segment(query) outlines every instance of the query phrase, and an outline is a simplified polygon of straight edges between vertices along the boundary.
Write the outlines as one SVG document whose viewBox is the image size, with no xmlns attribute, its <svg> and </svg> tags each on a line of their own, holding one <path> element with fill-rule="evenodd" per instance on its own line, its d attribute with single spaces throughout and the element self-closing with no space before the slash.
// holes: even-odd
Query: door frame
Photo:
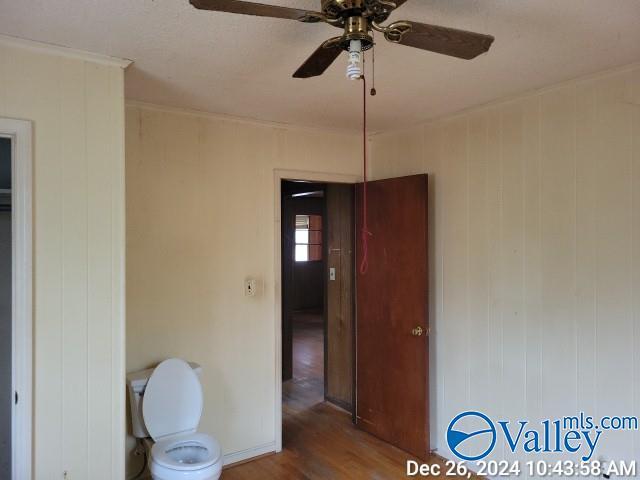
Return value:
<svg viewBox="0 0 640 480">
<path fill-rule="evenodd" d="M 30 121 L 0 118 L 0 136 L 12 139 L 12 312 L 12 388 L 14 400 L 12 404 L 12 480 L 32 479 L 32 332 L 33 328 L 32 303 L 32 175 L 33 168 L 32 147 L 32 125 Z"/>
<path fill-rule="evenodd" d="M 281 228 L 281 181 L 286 180 L 297 180 L 324 183 L 339 183 L 354 184 L 362 181 L 362 176 L 358 175 L 282 169 L 274 169 L 274 198 L 275 217 L 274 285 L 275 305 L 274 320 L 275 342 L 275 423 L 274 427 L 275 449 L 276 453 L 282 451 L 282 327 L 281 318 L 282 314 L 281 253 L 282 249 Z"/>
</svg>

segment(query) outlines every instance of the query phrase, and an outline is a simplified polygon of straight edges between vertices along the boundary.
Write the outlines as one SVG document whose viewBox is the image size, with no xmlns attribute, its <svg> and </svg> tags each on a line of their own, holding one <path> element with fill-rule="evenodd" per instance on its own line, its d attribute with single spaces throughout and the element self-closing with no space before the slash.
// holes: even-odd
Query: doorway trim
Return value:
<svg viewBox="0 0 640 480">
<path fill-rule="evenodd" d="M 12 146 L 12 291 L 12 387 L 14 399 L 12 403 L 12 480 L 30 480 L 32 476 L 32 333 L 33 326 L 32 313 L 32 172 L 32 125 L 30 121 L 0 118 L 0 136 L 12 139 Z"/>
<path fill-rule="evenodd" d="M 274 279 L 275 311 L 274 325 L 275 331 L 275 418 L 274 432 L 276 453 L 282 451 L 282 321 L 282 317 L 281 250 L 281 184 L 282 180 L 297 180 L 324 183 L 336 183 L 355 184 L 362 181 L 362 176 L 358 175 L 283 169 L 274 169 L 275 213 Z"/>
</svg>

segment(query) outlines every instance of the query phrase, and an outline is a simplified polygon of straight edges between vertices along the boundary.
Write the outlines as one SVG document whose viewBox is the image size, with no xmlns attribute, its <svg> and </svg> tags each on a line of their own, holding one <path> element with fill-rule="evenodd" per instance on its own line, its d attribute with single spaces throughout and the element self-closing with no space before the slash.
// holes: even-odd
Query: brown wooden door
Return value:
<svg viewBox="0 0 640 480">
<path fill-rule="evenodd" d="M 428 290 L 427 175 L 418 175 L 407 177 L 369 182 L 367 187 L 369 240 L 368 245 L 368 272 L 361 274 L 359 268 L 363 253 L 360 238 L 362 223 L 362 185 L 358 185 L 356 199 L 357 252 L 356 299 L 357 314 L 356 333 L 356 361 L 357 375 L 356 422 L 360 428 L 422 459 L 426 459 L 429 451 L 428 350 Z"/>
</svg>

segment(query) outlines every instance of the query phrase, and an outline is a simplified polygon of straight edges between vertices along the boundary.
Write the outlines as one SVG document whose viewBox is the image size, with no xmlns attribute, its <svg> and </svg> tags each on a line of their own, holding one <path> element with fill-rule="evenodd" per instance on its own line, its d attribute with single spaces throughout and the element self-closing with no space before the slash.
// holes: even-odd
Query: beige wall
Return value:
<svg viewBox="0 0 640 480">
<path fill-rule="evenodd" d="M 227 457 L 254 448 L 274 448 L 275 368 L 274 307 L 275 197 L 274 168 L 357 174 L 360 168 L 359 143 L 356 136 L 227 120 L 208 116 L 131 105 L 127 109 L 126 125 L 127 233 L 127 371 L 150 367 L 168 357 L 180 357 L 202 364 L 205 405 L 200 429 L 218 438 Z M 263 282 L 263 293 L 254 298 L 243 297 L 243 281 L 249 275 Z"/>
<path fill-rule="evenodd" d="M 101 64 L 85 60 L 76 52 L 73 56 L 47 52 L 47 48 L 17 47 L 0 42 L 0 116 L 31 120 L 34 128 L 34 454 L 34 479 L 60 479 L 67 470 L 69 479 L 117 479 L 123 477 L 124 397 L 124 299 L 123 295 L 124 225 L 124 128 L 123 71 L 120 66 Z"/>
<path fill-rule="evenodd" d="M 432 280 L 431 298 L 432 346 L 432 443 L 442 455 L 451 456 L 443 436 L 453 415 L 473 407 L 494 417 L 514 420 L 577 414 L 580 408 L 594 415 L 631 415 L 640 412 L 640 67 L 632 67 L 564 84 L 397 133 L 374 136 L 372 143 L 374 177 L 381 178 L 424 172 L 430 173 Z M 605 433 L 599 452 L 610 459 L 640 459 L 638 433 Z M 501 457 L 503 449 L 499 444 L 495 457 Z"/>
</svg>

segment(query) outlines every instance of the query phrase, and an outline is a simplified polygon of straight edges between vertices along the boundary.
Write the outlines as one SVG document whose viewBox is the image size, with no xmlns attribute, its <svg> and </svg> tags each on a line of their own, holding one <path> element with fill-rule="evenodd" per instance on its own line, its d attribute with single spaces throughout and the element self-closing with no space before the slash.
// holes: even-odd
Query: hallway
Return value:
<svg viewBox="0 0 640 480">
<path fill-rule="evenodd" d="M 292 413 L 300 413 L 324 401 L 324 338 L 322 314 L 317 313 L 295 313 L 293 323 L 293 378 L 283 383 L 283 414 Z M 286 426 L 283 431 L 286 439 Z"/>
<path fill-rule="evenodd" d="M 294 378 L 283 385 L 283 452 L 223 470 L 222 480 L 242 480 L 256 479 L 264 480 L 303 479 L 316 480 L 351 479 L 373 480 L 405 478 L 406 460 L 412 458 L 408 454 L 357 429 L 352 423 L 350 414 L 323 400 L 323 332 L 321 315 L 298 315 L 294 323 Z"/>
</svg>

